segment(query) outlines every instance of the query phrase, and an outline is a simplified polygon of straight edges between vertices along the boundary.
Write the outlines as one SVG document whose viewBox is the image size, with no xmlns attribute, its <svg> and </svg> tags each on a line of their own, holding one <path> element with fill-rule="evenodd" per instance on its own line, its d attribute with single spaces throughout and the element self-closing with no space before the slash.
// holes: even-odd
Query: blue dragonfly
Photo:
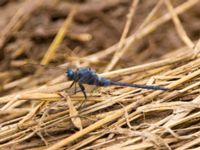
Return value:
<svg viewBox="0 0 200 150">
<path fill-rule="evenodd" d="M 68 68 L 66 72 L 66 76 L 67 76 L 69 80 L 73 81 L 69 88 L 71 88 L 74 84 L 78 83 L 79 86 L 81 90 L 84 95 L 85 99 L 87 99 L 87 94 L 86 96 L 85 87 L 82 85 L 84 84 L 100 86 L 114 86 L 131 87 L 140 88 L 144 89 L 155 90 L 164 90 L 164 91 L 168 90 L 167 88 L 160 86 L 149 85 L 139 84 L 133 84 L 125 83 L 114 81 L 98 76 L 95 71 L 94 71 L 87 67 L 82 67 L 80 68 L 79 68 L 75 71 L 74 71 L 70 68 Z M 76 87 L 75 90 L 76 92 Z"/>
<path fill-rule="evenodd" d="M 74 69 L 69 68 L 66 70 L 66 68 L 60 67 L 42 65 L 40 64 L 29 63 L 24 66 L 28 66 L 29 68 L 32 66 L 46 68 L 52 68 L 55 74 L 55 68 L 57 71 L 56 72 L 60 72 L 58 70 L 59 70 L 63 72 L 64 69 L 66 72 L 66 77 L 67 75 L 68 80 L 73 81 L 71 85 L 70 85 L 68 89 L 72 88 L 73 85 L 75 85 L 75 93 L 77 92 L 76 89 L 77 82 L 78 84 L 82 93 L 84 94 L 84 98 L 87 99 L 87 96 L 85 90 L 84 84 L 100 86 L 115 86 L 130 87 L 146 89 L 153 90 L 161 90 L 166 91 L 170 89 L 160 86 L 153 85 L 137 84 L 132 84 L 120 82 L 114 81 L 98 76 L 95 71 L 88 67 L 81 67 L 79 68 L 75 71 L 72 70 Z"/>
</svg>

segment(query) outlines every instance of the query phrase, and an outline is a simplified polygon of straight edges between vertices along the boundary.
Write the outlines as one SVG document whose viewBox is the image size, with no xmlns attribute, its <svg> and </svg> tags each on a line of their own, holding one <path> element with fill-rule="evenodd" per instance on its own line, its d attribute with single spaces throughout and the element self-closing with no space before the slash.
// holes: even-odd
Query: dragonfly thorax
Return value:
<svg viewBox="0 0 200 150">
<path fill-rule="evenodd" d="M 66 74 L 69 80 L 74 80 L 74 71 L 73 70 L 69 68 L 68 70 L 67 68 Z"/>
</svg>

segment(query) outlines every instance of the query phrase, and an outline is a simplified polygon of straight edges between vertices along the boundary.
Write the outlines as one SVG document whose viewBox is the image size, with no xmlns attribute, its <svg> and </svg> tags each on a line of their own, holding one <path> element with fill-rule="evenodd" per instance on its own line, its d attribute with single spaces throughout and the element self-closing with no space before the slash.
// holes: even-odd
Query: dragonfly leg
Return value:
<svg viewBox="0 0 200 150">
<path fill-rule="evenodd" d="M 79 86 L 83 94 L 84 94 L 84 95 L 86 101 L 87 97 L 84 86 L 80 83 L 79 82 Z M 83 99 L 79 107 L 80 108 L 83 106 L 84 102 L 84 101 Z"/>
<path fill-rule="evenodd" d="M 87 97 L 84 86 L 80 83 L 79 82 L 79 86 L 84 95 L 85 99 L 87 99 Z"/>
<path fill-rule="evenodd" d="M 70 89 L 76 82 L 74 80 L 72 83 L 67 89 Z"/>
<path fill-rule="evenodd" d="M 76 84 L 75 82 L 74 94 L 76 94 L 77 90 L 76 91 L 77 86 L 76 88 Z"/>
</svg>

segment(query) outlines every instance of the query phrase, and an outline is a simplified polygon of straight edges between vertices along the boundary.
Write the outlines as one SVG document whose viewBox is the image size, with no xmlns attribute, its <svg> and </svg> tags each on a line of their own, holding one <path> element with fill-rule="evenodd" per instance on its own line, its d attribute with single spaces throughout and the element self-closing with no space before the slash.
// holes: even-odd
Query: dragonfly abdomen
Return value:
<svg viewBox="0 0 200 150">
<path fill-rule="evenodd" d="M 111 85 L 111 80 L 110 80 L 103 78 L 99 77 L 98 80 L 99 81 L 95 84 L 98 86 L 107 86 Z"/>
<path fill-rule="evenodd" d="M 132 87 L 145 89 L 158 90 L 165 90 L 163 91 L 169 90 L 167 88 L 160 86 L 149 85 L 141 84 L 134 84 L 124 83 L 112 81 L 111 80 L 110 85 L 114 85 L 126 87 Z"/>
</svg>

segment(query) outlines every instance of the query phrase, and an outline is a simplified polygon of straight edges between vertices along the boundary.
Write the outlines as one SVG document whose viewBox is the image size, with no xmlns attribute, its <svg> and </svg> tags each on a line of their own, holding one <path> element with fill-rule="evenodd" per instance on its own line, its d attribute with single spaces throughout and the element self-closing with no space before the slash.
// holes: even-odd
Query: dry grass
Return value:
<svg viewBox="0 0 200 150">
<path fill-rule="evenodd" d="M 200 142 L 200 129 L 200 98 L 199 94 L 200 76 L 200 41 L 192 41 L 188 36 L 180 20 L 178 15 L 183 13 L 200 1 L 196 0 L 190 0 L 174 8 L 169 0 L 160 0 L 144 21 L 137 31 L 126 38 L 128 32 L 130 27 L 131 18 L 127 16 L 127 23 L 120 41 L 115 45 L 99 52 L 79 58 L 74 58 L 74 60 L 65 64 L 59 65 L 66 67 L 73 65 L 78 66 L 83 66 L 98 65 L 102 59 L 106 58 L 111 54 L 115 53 L 114 57 L 104 66 L 107 72 L 100 74 L 100 76 L 113 79 L 120 76 L 122 82 L 163 85 L 171 90 L 169 91 L 153 91 L 129 88 L 105 87 L 93 92 L 88 92 L 88 97 L 83 107 L 79 108 L 79 104 L 84 100 L 82 93 L 78 93 L 74 95 L 65 90 L 71 83 L 65 79 L 64 74 L 57 75 L 42 85 L 40 83 L 40 77 L 31 75 L 19 79 L 2 85 L 2 91 L 11 91 L 0 98 L 0 102 L 1 106 L 0 111 L 1 120 L 0 129 L 0 148 L 25 149 L 23 148 L 36 149 L 43 149 L 56 150 L 61 148 L 74 149 L 82 149 L 86 150 L 93 149 L 121 149 L 125 150 L 144 149 L 170 149 L 183 150 L 191 148 L 198 149 Z M 140 41 L 145 37 L 170 20 L 173 21 L 175 30 L 185 46 L 164 55 L 158 60 L 145 64 L 118 69 L 111 71 L 125 53 L 134 47 L 136 42 Z M 74 7 L 60 29 L 55 39 L 42 59 L 42 64 L 48 64 L 56 55 L 56 50 L 63 39 L 65 33 L 71 24 L 76 11 L 79 7 Z M 168 11 L 165 15 L 161 16 L 156 19 L 154 18 L 161 6 L 165 6 Z M 136 0 L 133 4 L 130 9 L 129 15 L 133 16 L 134 12 L 133 7 L 137 9 L 138 1 Z M 9 77 L 7 72 L 0 72 L 0 78 Z M 23 89 L 17 89 L 16 87 L 27 83 L 27 88 Z M 13 24 L 21 23 L 20 17 L 17 19 L 14 15 L 13 20 L 19 20 Z M 19 29 L 13 27 L 9 31 L 15 32 Z M 0 41 L 6 41 L 4 36 Z"/>
</svg>

